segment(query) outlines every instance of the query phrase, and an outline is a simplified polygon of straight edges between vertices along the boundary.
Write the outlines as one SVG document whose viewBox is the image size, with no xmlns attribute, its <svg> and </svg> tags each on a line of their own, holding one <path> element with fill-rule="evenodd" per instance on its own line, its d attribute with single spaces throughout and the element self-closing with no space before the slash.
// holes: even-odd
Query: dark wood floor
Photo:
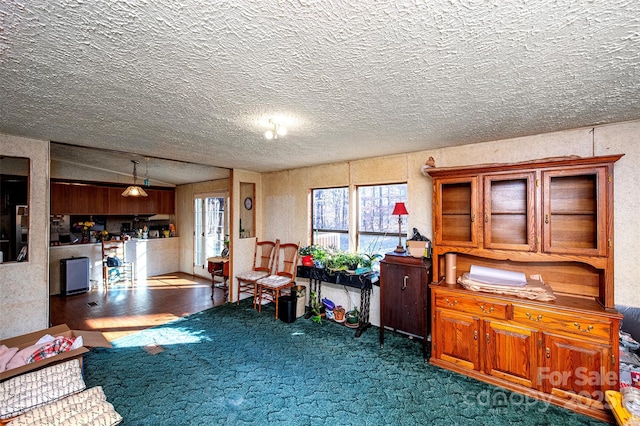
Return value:
<svg viewBox="0 0 640 426">
<path fill-rule="evenodd" d="M 107 290 L 101 287 L 82 294 L 67 296 L 50 296 L 50 321 L 52 326 L 66 323 L 71 329 L 88 330 L 100 330 L 111 341 L 126 335 L 225 303 L 222 289 L 215 289 L 213 300 L 211 296 L 211 281 L 182 273 L 176 273 L 149 278 L 146 283 L 140 283 L 134 286 L 112 286 Z"/>
</svg>

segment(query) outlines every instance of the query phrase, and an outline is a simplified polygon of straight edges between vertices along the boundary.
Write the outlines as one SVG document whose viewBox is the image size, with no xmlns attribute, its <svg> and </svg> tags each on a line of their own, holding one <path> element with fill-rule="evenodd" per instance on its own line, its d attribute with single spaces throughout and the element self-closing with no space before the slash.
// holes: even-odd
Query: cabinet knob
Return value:
<svg viewBox="0 0 640 426">
<path fill-rule="evenodd" d="M 445 301 L 448 306 L 454 306 L 458 303 L 457 300 L 455 300 L 452 302 L 450 302 L 448 298 L 445 298 Z"/>
<path fill-rule="evenodd" d="M 535 317 L 534 318 L 531 314 L 527 312 L 525 315 L 526 315 L 528 319 L 534 321 L 538 322 L 544 317 L 541 315 L 540 314 Z"/>
<path fill-rule="evenodd" d="M 474 337 L 474 341 L 475 339 L 477 342 L 478 338 L 478 331 L 476 330 L 475 329 L 473 333 Z"/>
<path fill-rule="evenodd" d="M 546 357 L 546 358 L 550 358 L 550 348 L 547 347 L 545 351 Z"/>
<path fill-rule="evenodd" d="M 407 281 L 409 278 L 409 276 L 405 275 L 403 281 L 403 285 L 401 289 L 402 290 L 404 291 L 406 289 L 407 285 Z"/>
<path fill-rule="evenodd" d="M 490 344 L 491 343 L 490 338 L 490 334 L 488 333 L 486 333 L 486 340 L 487 344 Z"/>
<path fill-rule="evenodd" d="M 494 306 L 489 307 L 491 308 L 486 308 L 484 305 L 480 305 L 480 308 L 482 312 L 489 313 L 493 312 L 495 308 Z"/>
<path fill-rule="evenodd" d="M 545 220 L 544 218 L 545 224 L 549 224 L 549 215 L 547 214 L 545 214 Z"/>
<path fill-rule="evenodd" d="M 574 326 L 577 327 L 578 330 L 582 332 L 589 332 L 594 328 L 593 325 L 586 326 L 588 327 L 586 328 L 582 328 L 580 324 L 576 322 L 574 322 Z"/>
<path fill-rule="evenodd" d="M 488 214 L 485 214 L 485 223 L 489 223 L 489 218 Z"/>
</svg>

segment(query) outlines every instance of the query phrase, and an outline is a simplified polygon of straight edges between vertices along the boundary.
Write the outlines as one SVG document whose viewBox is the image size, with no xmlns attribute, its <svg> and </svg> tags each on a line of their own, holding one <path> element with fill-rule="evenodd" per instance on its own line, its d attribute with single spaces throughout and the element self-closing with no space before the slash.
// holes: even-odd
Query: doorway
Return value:
<svg viewBox="0 0 640 426">
<path fill-rule="evenodd" d="M 194 195 L 194 258 L 193 275 L 203 277 L 210 277 L 208 272 L 207 257 L 220 256 L 224 248 L 224 242 L 228 237 L 229 233 L 228 229 L 228 215 L 226 214 L 228 202 L 228 192 L 219 192 Z"/>
</svg>

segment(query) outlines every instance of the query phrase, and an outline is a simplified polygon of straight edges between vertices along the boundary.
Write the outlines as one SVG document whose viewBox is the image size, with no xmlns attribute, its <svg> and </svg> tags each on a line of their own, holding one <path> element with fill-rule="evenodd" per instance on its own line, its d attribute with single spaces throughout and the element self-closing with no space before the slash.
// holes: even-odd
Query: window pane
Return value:
<svg viewBox="0 0 640 426">
<path fill-rule="evenodd" d="M 360 233 L 359 236 L 359 252 L 369 254 L 379 254 L 383 255 L 386 253 L 394 251 L 398 244 L 398 239 L 397 228 L 395 234 L 391 233 L 384 235 L 379 234 L 375 235 L 364 234 Z"/>
<path fill-rule="evenodd" d="M 348 248 L 348 187 L 335 188 L 317 189 L 312 190 L 312 211 L 313 243 L 327 248 L 334 247 L 343 250 Z"/>
<path fill-rule="evenodd" d="M 393 250 L 398 244 L 398 216 L 391 216 L 396 202 L 407 202 L 407 184 L 391 184 L 389 185 L 362 186 L 358 187 L 358 205 L 359 209 L 358 226 L 358 251 L 368 253 L 376 253 L 383 254 Z M 403 218 L 401 235 L 406 237 L 406 218 Z"/>
</svg>

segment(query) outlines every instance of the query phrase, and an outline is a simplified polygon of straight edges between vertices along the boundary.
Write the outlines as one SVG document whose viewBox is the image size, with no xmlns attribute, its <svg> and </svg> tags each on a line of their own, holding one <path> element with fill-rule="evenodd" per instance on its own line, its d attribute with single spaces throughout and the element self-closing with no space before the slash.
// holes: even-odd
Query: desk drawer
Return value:
<svg viewBox="0 0 640 426">
<path fill-rule="evenodd" d="M 482 317 L 489 317 L 499 319 L 508 319 L 509 304 L 486 299 L 482 297 L 478 298 L 451 293 L 442 293 L 438 292 L 435 296 L 435 306 L 445 308 L 467 313 L 478 315 Z"/>
<path fill-rule="evenodd" d="M 545 329 L 551 329 L 559 331 L 572 333 L 586 337 L 611 339 L 611 323 L 601 319 L 592 318 L 582 313 L 573 315 L 566 313 L 562 313 L 524 306 L 513 305 L 513 320 L 525 324 L 539 324 L 540 328 Z"/>
</svg>

